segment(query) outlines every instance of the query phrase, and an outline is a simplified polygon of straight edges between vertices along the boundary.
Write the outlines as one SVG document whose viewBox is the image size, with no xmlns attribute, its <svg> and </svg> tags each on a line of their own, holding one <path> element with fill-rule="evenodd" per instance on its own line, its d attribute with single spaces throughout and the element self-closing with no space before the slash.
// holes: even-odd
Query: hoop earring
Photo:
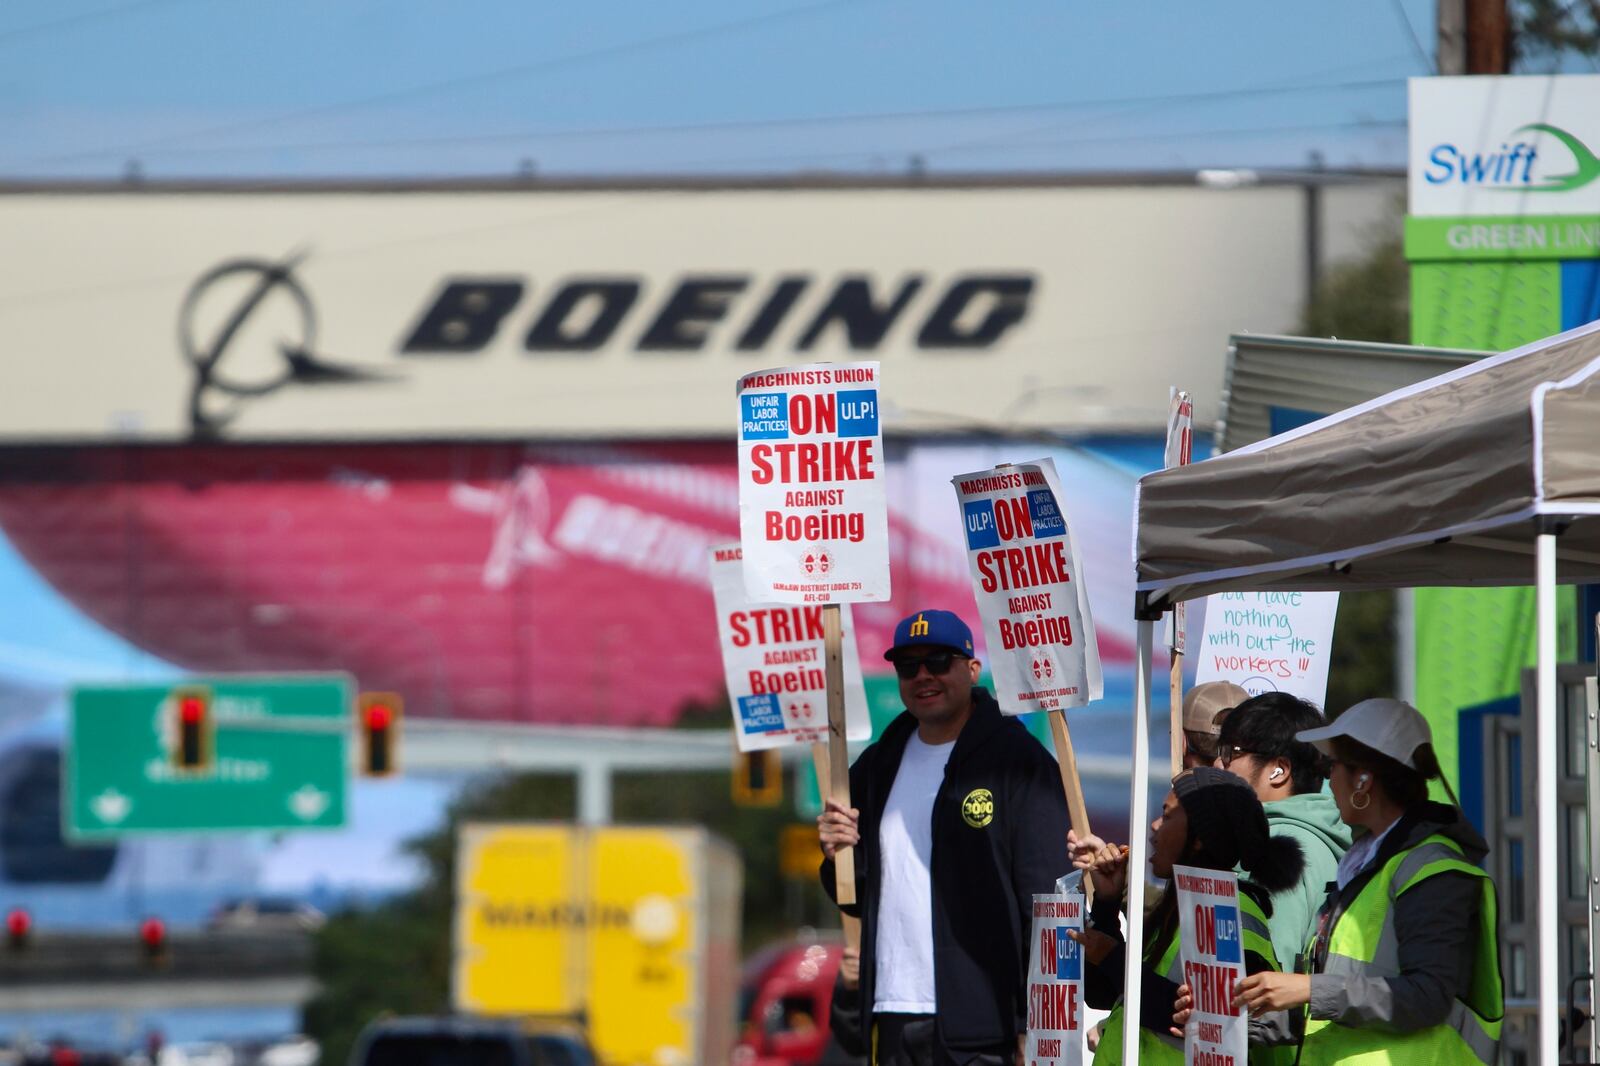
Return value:
<svg viewBox="0 0 1600 1066">
<path fill-rule="evenodd" d="M 1371 804 L 1371 798 L 1369 793 L 1363 792 L 1356 792 L 1351 795 L 1350 804 L 1353 809 L 1357 811 L 1365 811 Z M 1363 803 L 1356 803 L 1357 798 L 1365 799 Z"/>
</svg>

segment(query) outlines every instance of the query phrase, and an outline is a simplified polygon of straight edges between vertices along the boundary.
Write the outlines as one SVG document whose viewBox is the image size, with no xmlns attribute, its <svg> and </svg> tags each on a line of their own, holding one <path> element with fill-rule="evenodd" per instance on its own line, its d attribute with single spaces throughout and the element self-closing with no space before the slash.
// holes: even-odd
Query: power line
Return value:
<svg viewBox="0 0 1600 1066">
<path fill-rule="evenodd" d="M 1024 150 L 1039 148 L 1072 147 L 1135 142 L 1161 143 L 1206 137 L 1246 137 L 1308 132 L 1404 128 L 1409 121 L 1405 116 L 1387 119 L 1351 120 L 1334 122 L 1171 131 L 1162 133 L 1062 139 L 1005 146 Z M 893 149 L 873 148 L 830 152 L 692 160 L 677 165 L 683 167 L 733 166 L 767 163 L 806 163 L 815 161 L 891 157 L 902 159 L 914 155 L 938 155 L 996 147 L 993 143 L 959 142 L 936 147 L 914 146 Z M 1023 131 L 1024 136 L 1038 131 Z"/>
<path fill-rule="evenodd" d="M 132 0 L 117 6 L 82 12 L 51 20 L 0 32 L 0 45 L 33 36 L 43 35 L 58 30 L 99 21 L 103 19 L 126 15 L 138 11 L 167 5 L 185 0 Z"/>
<path fill-rule="evenodd" d="M 1256 86 L 1225 90 L 1033 103 L 768 118 L 687 123 L 452 136 L 177 148 L 152 153 L 169 156 L 211 156 L 293 151 L 304 152 L 460 146 L 500 143 L 584 140 L 659 135 L 781 128 L 814 125 L 846 125 L 889 121 L 981 117 L 1106 107 L 1210 102 L 1268 96 L 1391 88 L 1405 84 L 1405 78 L 1383 78 L 1289 86 Z M 91 158 L 91 152 L 56 157 L 40 161 Z M 92 156 L 122 156 L 124 150 L 110 149 Z"/>
<path fill-rule="evenodd" d="M 708 26 L 661 35 L 514 66 L 417 85 L 360 98 L 255 119 L 228 123 L 118 146 L 45 157 L 27 162 L 66 162 L 146 153 L 156 147 L 190 140 L 234 134 L 243 131 L 273 127 L 464 88 L 601 61 L 718 36 L 764 27 L 779 22 L 847 7 L 859 7 L 865 0 L 827 0 L 821 3 L 753 16 Z M 148 4 L 162 0 L 142 0 Z"/>
<path fill-rule="evenodd" d="M 1425 47 L 1404 5 L 1404 0 L 1391 0 L 1392 5 L 1405 30 L 1423 70 L 1431 74 L 1437 74 L 1437 66 L 1434 60 Z"/>
</svg>

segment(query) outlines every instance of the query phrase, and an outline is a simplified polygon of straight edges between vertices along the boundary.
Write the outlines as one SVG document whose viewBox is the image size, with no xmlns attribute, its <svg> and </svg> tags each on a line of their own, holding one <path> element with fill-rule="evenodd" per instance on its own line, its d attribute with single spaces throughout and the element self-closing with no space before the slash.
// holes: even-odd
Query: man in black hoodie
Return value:
<svg viewBox="0 0 1600 1066">
<path fill-rule="evenodd" d="M 1026 973 L 1032 894 L 1053 892 L 1056 879 L 1071 869 L 1066 843 L 1068 817 L 1057 765 L 1017 719 L 1005 717 L 979 679 L 970 629 L 951 611 L 926 610 L 901 620 L 885 658 L 894 663 L 905 710 L 850 769 L 851 810 L 830 802 L 818 822 L 823 849 L 822 882 L 831 896 L 834 891 L 833 853 L 841 846 L 856 847 L 857 905 L 845 910 L 862 918 L 860 1018 L 877 1066 L 1012 1064 L 1026 1023 Z"/>
</svg>

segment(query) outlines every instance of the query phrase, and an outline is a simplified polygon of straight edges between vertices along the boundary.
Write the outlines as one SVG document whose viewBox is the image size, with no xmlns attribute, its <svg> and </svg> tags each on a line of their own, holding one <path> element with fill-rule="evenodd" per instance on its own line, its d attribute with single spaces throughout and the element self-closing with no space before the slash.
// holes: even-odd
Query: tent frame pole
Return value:
<svg viewBox="0 0 1600 1066">
<path fill-rule="evenodd" d="M 1556 613 L 1556 534 L 1542 529 L 1537 538 L 1536 569 L 1537 658 L 1536 742 L 1537 788 L 1536 798 L 1537 820 L 1538 1035 L 1539 1061 L 1554 1066 L 1559 1060 L 1560 991 L 1558 950 L 1560 921 L 1557 849 L 1559 802 L 1557 783 L 1561 776 L 1558 755 Z"/>
<path fill-rule="evenodd" d="M 1130 802 L 1129 850 L 1126 869 L 1127 891 L 1127 928 L 1123 1004 L 1123 1063 L 1132 1066 L 1138 1062 L 1140 1003 L 1143 962 L 1145 869 L 1147 864 L 1146 827 L 1148 820 L 1149 766 L 1150 761 L 1149 724 L 1154 621 L 1140 618 L 1137 622 L 1137 637 L 1133 747 L 1133 772 Z"/>
</svg>

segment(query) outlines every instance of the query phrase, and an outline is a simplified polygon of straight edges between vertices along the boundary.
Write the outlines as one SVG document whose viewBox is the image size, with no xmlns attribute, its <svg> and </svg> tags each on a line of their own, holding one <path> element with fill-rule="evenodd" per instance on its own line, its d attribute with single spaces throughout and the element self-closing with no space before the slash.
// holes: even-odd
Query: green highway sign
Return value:
<svg viewBox="0 0 1600 1066">
<path fill-rule="evenodd" d="M 63 785 L 63 826 L 70 839 L 95 839 L 142 833 L 340 827 L 345 821 L 348 729 L 355 688 L 347 674 L 185 678 L 171 685 L 89 686 L 73 689 Z M 204 767 L 192 770 L 180 768 L 176 754 L 180 729 L 178 695 L 200 691 L 208 696 L 212 736 Z"/>
</svg>

